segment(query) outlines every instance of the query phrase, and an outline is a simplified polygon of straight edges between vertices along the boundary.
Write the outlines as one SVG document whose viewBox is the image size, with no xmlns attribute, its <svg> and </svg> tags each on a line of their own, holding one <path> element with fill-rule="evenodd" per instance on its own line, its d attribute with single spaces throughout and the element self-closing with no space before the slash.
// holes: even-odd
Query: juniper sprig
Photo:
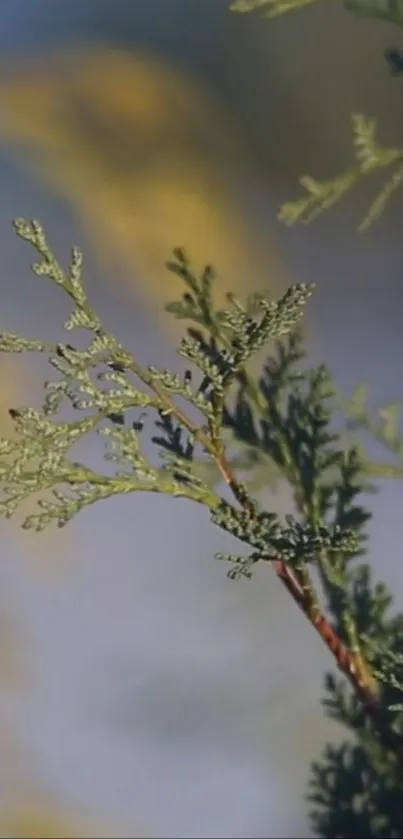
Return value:
<svg viewBox="0 0 403 839">
<path fill-rule="evenodd" d="M 200 503 L 208 509 L 212 523 L 245 545 L 249 554 L 218 553 L 216 558 L 230 563 L 229 578 L 251 578 L 256 562 L 268 563 L 329 650 L 346 681 L 327 675 L 327 711 L 352 727 L 360 739 L 360 760 L 369 762 L 368 741 L 389 762 L 395 785 L 403 764 L 402 663 L 403 617 L 389 618 L 390 597 L 383 586 L 372 584 L 369 567 L 358 560 L 366 551 L 366 525 L 371 515 L 359 500 L 363 492 L 374 490 L 368 482 L 369 465 L 356 445 L 346 444 L 347 436 L 368 428 L 400 458 L 403 450 L 397 406 L 390 406 L 371 421 L 362 388 L 346 405 L 346 429 L 336 429 L 335 413 L 340 413 L 341 401 L 327 367 L 309 368 L 300 321 L 314 286 L 301 284 L 290 287 L 278 300 L 267 294 L 251 294 L 244 303 L 229 294 L 227 308 L 214 308 L 214 271 L 209 266 L 197 277 L 184 251 L 178 248 L 167 268 L 180 276 L 184 284 L 182 299 L 166 306 L 171 314 L 188 322 L 188 330 L 177 351 L 188 365 L 185 374 L 142 364 L 103 324 L 88 299 L 82 276 L 82 253 L 74 248 L 69 269 L 65 272 L 52 252 L 39 222 L 16 221 L 16 233 L 40 254 L 32 269 L 38 277 L 47 277 L 69 296 L 73 308 L 63 328 L 87 335 L 83 350 L 66 341 L 54 344 L 9 333 L 0 334 L 0 352 L 45 352 L 58 376 L 46 382 L 42 408 L 12 407 L 15 436 L 0 439 L 0 514 L 14 516 L 23 500 L 38 495 L 39 512 L 26 517 L 22 527 L 41 530 L 55 522 L 61 528 L 87 506 L 114 495 L 142 492 L 156 492 Z M 257 470 L 260 479 L 289 482 L 295 508 L 283 518 L 252 493 L 252 481 L 240 479 L 241 472 L 252 477 Z M 72 446 L 94 431 L 106 441 L 105 458 L 117 467 L 113 475 L 97 471 L 71 457 Z M 145 453 L 143 433 L 149 427 L 160 457 L 156 463 Z M 249 363 L 263 349 L 267 356 L 259 378 L 251 376 Z M 314 771 L 312 796 L 318 805 L 318 787 L 325 788 L 324 769 L 318 765 Z M 326 836 L 325 816 L 316 810 L 312 817 Z M 329 820 L 334 792 L 329 786 L 325 802 Z M 75 421 L 61 416 L 68 405 L 80 416 Z M 339 752 L 328 752 L 328 765 L 340 759 Z M 376 813 L 370 824 L 373 831 L 381 822 Z M 320 580 L 320 586 L 314 582 L 313 569 Z M 223 482 L 230 494 L 220 492 Z M 51 491 L 53 500 L 42 497 Z"/>
<path fill-rule="evenodd" d="M 374 584 L 368 564 L 353 562 L 351 556 L 319 550 L 315 558 L 334 631 L 347 645 L 358 669 L 355 690 L 351 691 L 345 681 L 328 672 L 326 677 L 324 706 L 328 714 L 348 728 L 349 738 L 337 746 L 328 745 L 321 760 L 313 763 L 310 787 L 311 821 L 316 836 L 324 837 L 387 837 L 393 839 L 403 836 L 403 727 L 402 682 L 403 613 L 390 617 L 392 598 L 383 583 Z M 242 431 L 235 418 L 233 430 L 258 451 L 269 451 L 293 483 L 295 501 L 306 521 L 313 522 L 324 515 L 340 527 L 352 529 L 359 542 L 359 554 L 366 554 L 365 527 L 372 514 L 358 501 L 362 491 L 372 489 L 366 482 L 370 478 L 403 478 L 402 404 L 396 401 L 372 411 L 368 410 L 368 387 L 361 384 L 349 400 L 339 393 L 336 402 L 347 422 L 343 431 L 344 453 L 325 449 L 337 442 L 326 435 L 326 426 L 330 416 L 322 402 L 315 422 L 307 414 L 307 401 L 294 389 L 290 398 L 299 419 L 298 431 L 289 437 L 290 411 L 284 412 L 284 387 L 282 409 L 278 391 L 269 377 L 269 431 L 262 422 L 260 434 L 256 430 L 257 407 L 246 406 L 244 392 L 238 404 L 238 417 L 245 420 Z M 308 175 L 299 179 L 307 195 L 280 208 L 279 218 L 286 223 L 309 222 L 331 207 L 355 186 L 371 175 L 384 170 L 388 176 L 359 227 L 362 232 L 380 217 L 392 196 L 403 185 L 403 151 L 401 147 L 384 148 L 376 142 L 376 121 L 356 113 L 352 118 L 356 163 L 348 172 L 321 182 Z M 344 5 L 356 18 L 373 18 L 403 27 L 403 0 L 345 0 Z M 235 0 L 229 8 L 240 13 L 257 11 L 270 18 L 299 9 L 317 0 Z M 388 461 L 373 461 L 363 446 L 363 432 L 382 444 L 387 449 Z M 391 74 L 400 82 L 402 67 L 402 52 L 395 46 L 384 53 Z M 317 479 L 321 464 L 328 466 L 328 478 L 319 485 Z M 363 696 L 356 687 L 360 679 L 369 691 Z"/>
</svg>

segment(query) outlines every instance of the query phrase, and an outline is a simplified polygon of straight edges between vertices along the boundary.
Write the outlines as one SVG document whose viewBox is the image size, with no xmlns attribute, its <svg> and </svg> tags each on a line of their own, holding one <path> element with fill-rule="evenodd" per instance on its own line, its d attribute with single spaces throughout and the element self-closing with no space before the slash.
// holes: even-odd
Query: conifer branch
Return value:
<svg viewBox="0 0 403 839">
<path fill-rule="evenodd" d="M 285 203 L 280 210 L 278 218 L 289 226 L 298 222 L 309 223 L 316 219 L 320 214 L 334 205 L 349 191 L 369 175 L 382 169 L 391 169 L 392 173 L 372 202 L 358 229 L 361 233 L 369 228 L 380 216 L 396 190 L 403 186 L 403 150 L 396 148 L 385 148 L 378 145 L 375 140 L 376 122 L 359 114 L 354 114 L 352 118 L 353 122 L 353 137 L 358 165 L 339 176 L 326 181 L 320 182 L 307 175 L 300 178 L 300 182 L 308 194 L 297 201 Z"/>
<path fill-rule="evenodd" d="M 326 600 L 326 613 L 316 612 L 316 626 L 354 688 L 350 694 L 344 680 L 327 673 L 324 705 L 329 716 L 346 726 L 355 737 L 336 746 L 328 745 L 321 761 L 313 763 L 311 781 L 312 823 L 316 836 L 346 838 L 351 836 L 395 839 L 403 835 L 403 701 L 403 614 L 389 615 L 392 598 L 383 584 L 372 584 L 369 565 L 353 566 L 348 556 L 334 557 L 321 547 L 316 554 L 316 563 Z M 314 528 L 330 514 L 339 527 L 350 525 L 361 539 L 361 554 L 366 552 L 363 528 L 371 514 L 356 501 L 359 491 L 374 489 L 364 483 L 364 477 L 403 478 L 402 405 L 396 402 L 373 411 L 366 404 L 367 391 L 360 386 L 350 401 L 339 393 L 333 404 L 348 420 L 339 440 L 344 439 L 344 455 L 339 462 L 337 452 L 325 451 L 331 436 L 322 433 L 326 426 L 323 400 L 299 398 L 295 379 L 290 390 L 294 410 L 284 410 L 286 376 L 283 372 L 292 355 L 291 347 L 270 360 L 267 381 L 263 382 L 268 405 L 261 410 L 248 387 L 241 393 L 235 411 L 229 417 L 229 426 L 251 467 L 268 475 L 272 459 L 271 486 L 283 473 L 294 488 L 294 499 L 301 516 Z M 347 172 L 321 183 L 306 175 L 300 180 L 308 195 L 281 208 L 279 218 L 287 224 L 311 221 L 371 174 L 384 170 L 388 176 L 358 229 L 364 231 L 381 216 L 390 199 L 403 183 L 403 149 L 380 147 L 375 138 L 375 121 L 356 114 L 352 122 L 357 164 Z M 357 18 L 374 18 L 403 26 L 403 0 L 345 0 L 344 5 Z M 239 12 L 259 12 L 270 19 L 310 4 L 308 0 L 234 0 L 230 9 Z M 362 445 L 363 430 L 382 443 L 395 462 L 373 461 Z M 403 51 L 394 45 L 384 52 L 390 74 L 397 78 L 403 75 Z M 329 476 L 319 485 L 318 468 Z M 278 375 L 277 388 L 272 380 L 273 368 Z M 315 421 L 312 402 L 319 413 Z M 258 417 L 264 433 L 258 433 Z M 281 356 L 283 367 L 275 365 Z M 287 434 L 291 423 L 294 432 Z"/>
<path fill-rule="evenodd" d="M 401 743 L 385 720 L 381 683 L 397 677 L 370 664 L 371 646 L 363 648 L 351 598 L 346 561 L 360 549 L 355 532 L 348 526 L 349 504 L 357 491 L 350 482 L 363 468 L 353 450 L 346 456 L 332 447 L 337 436 L 328 430 L 331 413 L 325 402 L 334 394 L 326 369 L 292 372 L 293 365 L 303 358 L 301 333 L 294 330 L 314 287 L 302 285 L 292 287 L 277 302 L 266 295 L 250 295 L 245 304 L 228 294 L 229 309 L 215 310 L 212 302 L 213 270 L 207 267 L 199 279 L 192 271 L 186 254 L 178 249 L 168 267 L 183 279 L 186 289 L 181 300 L 166 307 L 177 317 L 194 322 L 178 353 L 199 370 L 202 383 L 194 390 L 190 370 L 182 381 L 176 373 L 142 365 L 103 325 L 90 305 L 82 281 L 82 254 L 74 248 L 69 272 L 65 273 L 50 249 L 40 224 L 16 221 L 17 234 L 35 247 L 42 261 L 33 266 L 34 274 L 47 277 L 65 290 L 75 306 L 64 327 L 83 329 L 92 335 L 88 348 L 80 351 L 70 344 L 37 342 L 9 332 L 0 335 L 0 352 L 49 352 L 51 365 L 62 375 L 59 380 L 45 383 L 47 394 L 42 410 L 11 408 L 18 439 L 0 439 L 0 476 L 5 496 L 0 512 L 11 517 L 22 501 L 38 491 L 51 490 L 56 502 L 40 499 L 41 514 L 28 516 L 22 526 L 41 530 L 53 521 L 62 527 L 86 505 L 114 495 L 137 491 L 158 492 L 195 501 L 208 507 L 212 522 L 253 548 L 249 557 L 218 554 L 234 564 L 229 577 L 251 576 L 251 567 L 258 561 L 270 562 L 277 576 L 322 639 L 372 719 L 386 746 L 402 759 Z M 285 526 L 276 513 L 264 511 L 245 484 L 239 480 L 227 452 L 224 429 L 235 429 L 235 439 L 250 438 L 256 451 L 266 452 L 293 488 L 299 519 L 287 515 Z M 94 429 L 109 442 L 106 458 L 127 468 L 108 477 L 67 458 L 72 445 Z M 144 423 L 143 414 L 127 426 L 127 414 L 132 408 L 155 411 L 161 436 L 152 438 L 162 448 L 163 466 L 158 468 L 142 454 L 140 438 Z M 248 375 L 247 362 L 268 342 L 276 341 L 277 356 L 269 360 L 258 384 Z M 338 624 L 332 623 L 323 608 L 308 567 L 313 563 L 318 568 L 329 603 L 337 603 Z M 76 422 L 58 422 L 53 419 L 66 397 L 77 411 L 94 412 Z M 201 479 L 195 449 L 216 466 L 214 482 Z M 342 482 L 333 488 L 321 481 L 331 468 L 341 470 Z M 195 421 L 176 401 L 177 395 L 204 416 L 204 422 Z M 221 478 L 232 493 L 234 505 L 217 493 L 213 486 Z M 337 514 L 332 526 L 326 525 L 326 509 L 334 495 Z M 260 438 L 251 424 L 251 408 L 256 409 L 261 431 Z M 234 389 L 237 394 L 234 408 L 229 407 Z M 57 487 L 67 485 L 67 494 Z M 281 392 L 289 391 L 285 402 Z M 360 513 L 359 523 L 368 517 Z"/>
</svg>

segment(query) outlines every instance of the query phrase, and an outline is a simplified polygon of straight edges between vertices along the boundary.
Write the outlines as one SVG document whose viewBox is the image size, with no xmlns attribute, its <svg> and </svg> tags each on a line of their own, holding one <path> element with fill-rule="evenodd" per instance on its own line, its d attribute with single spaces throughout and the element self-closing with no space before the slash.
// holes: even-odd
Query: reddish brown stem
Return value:
<svg viewBox="0 0 403 839">
<path fill-rule="evenodd" d="M 333 626 L 320 610 L 316 610 L 313 614 L 308 612 L 306 600 L 300 584 L 287 564 L 279 559 L 272 562 L 277 575 L 290 592 L 294 599 L 312 624 L 334 657 L 340 670 L 346 675 L 355 688 L 366 701 L 371 703 L 378 702 L 378 693 L 377 684 L 370 670 L 361 657 L 353 653 L 343 641 Z"/>
<path fill-rule="evenodd" d="M 276 574 L 322 639 L 332 654 L 340 670 L 346 675 L 371 718 L 385 747 L 393 753 L 403 768 L 403 745 L 402 738 L 392 730 L 385 720 L 380 694 L 379 686 L 368 665 L 362 657 L 348 648 L 328 619 L 313 602 L 304 580 L 297 570 L 291 569 L 288 563 L 279 558 L 272 562 Z M 191 431 L 202 446 L 214 459 L 223 478 L 241 507 L 253 514 L 255 510 L 247 491 L 239 482 L 234 474 L 223 447 L 219 448 L 216 441 L 211 439 L 206 429 L 195 429 L 192 422 L 175 406 L 175 413 L 180 422 Z M 151 386 L 167 406 L 168 412 L 173 411 L 170 396 L 152 382 Z"/>
<path fill-rule="evenodd" d="M 323 613 L 317 609 L 313 615 L 310 609 L 301 586 L 293 572 L 283 560 L 278 559 L 273 562 L 275 572 L 316 630 L 334 657 L 340 670 L 346 675 L 353 687 L 355 692 L 362 702 L 366 711 L 371 718 L 385 747 L 397 758 L 401 768 L 403 768 L 403 738 L 388 725 L 383 707 L 378 684 L 368 665 L 361 655 L 352 652 L 340 637 L 336 630 Z"/>
<path fill-rule="evenodd" d="M 380 687 L 373 674 L 370 667 L 361 655 L 353 651 L 348 647 L 325 615 L 312 601 L 300 575 L 283 560 L 279 558 L 271 562 L 276 574 L 322 639 L 332 654 L 339 668 L 346 676 L 353 687 L 356 694 L 361 700 L 367 713 L 371 718 L 385 747 L 395 756 L 403 769 L 403 741 L 399 734 L 392 730 L 385 719 L 380 693 Z M 253 512 L 253 505 L 246 490 L 239 484 L 223 451 L 216 459 L 222 475 L 240 505 Z"/>
</svg>

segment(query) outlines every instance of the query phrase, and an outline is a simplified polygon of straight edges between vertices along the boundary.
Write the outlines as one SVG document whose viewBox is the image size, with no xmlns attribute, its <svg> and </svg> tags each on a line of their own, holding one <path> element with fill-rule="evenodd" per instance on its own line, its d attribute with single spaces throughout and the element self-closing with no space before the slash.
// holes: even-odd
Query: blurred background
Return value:
<svg viewBox="0 0 403 839">
<path fill-rule="evenodd" d="M 164 302 L 177 298 L 179 287 L 163 267 L 173 247 L 183 244 L 198 266 L 211 261 L 219 271 L 218 293 L 284 288 L 290 282 L 315 280 L 318 290 L 309 309 L 309 334 L 313 357 L 327 361 L 346 391 L 369 379 L 376 401 L 401 397 L 402 305 L 401 199 L 396 198 L 378 224 L 365 235 L 355 232 L 377 183 L 370 183 L 310 227 L 286 229 L 275 220 L 279 204 L 298 196 L 298 175 L 326 178 L 346 169 L 352 161 L 351 112 L 376 117 L 384 145 L 402 144 L 402 80 L 390 78 L 382 53 L 397 42 L 394 28 L 375 22 L 356 23 L 334 0 L 272 22 L 229 13 L 227 0 L 3 0 L 0 11 L 0 155 L 1 329 L 55 340 L 67 310 L 63 296 L 29 274 L 32 253 L 11 231 L 12 217 L 39 218 L 58 257 L 67 261 L 73 243 L 84 248 L 88 291 L 107 325 L 146 362 L 174 366 L 178 329 L 162 312 Z M 310 762 L 329 740 L 345 735 L 326 720 L 319 706 L 326 652 L 272 576 L 259 573 L 251 584 L 230 583 L 212 554 L 225 546 L 225 537 L 211 528 L 203 511 L 168 499 L 139 497 L 114 500 L 86 511 L 63 533 L 28 536 L 16 524 L 2 521 L 0 685 L 0 815 L 2 836 L 292 837 L 310 835 L 304 800 Z M 370 557 L 402 607 L 403 579 L 395 521 L 402 502 L 401 484 L 383 487 L 376 500 Z M 7 406 L 34 401 L 47 374 L 42 363 L 4 358 L 1 362 L 1 433 L 8 433 Z M 100 444 L 89 440 L 85 454 L 101 464 Z"/>
</svg>

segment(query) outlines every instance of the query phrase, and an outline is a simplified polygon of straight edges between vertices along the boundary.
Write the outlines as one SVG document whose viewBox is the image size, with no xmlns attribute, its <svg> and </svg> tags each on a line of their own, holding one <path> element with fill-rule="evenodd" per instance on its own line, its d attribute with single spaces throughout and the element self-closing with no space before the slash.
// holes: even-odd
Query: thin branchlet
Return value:
<svg viewBox="0 0 403 839">
<path fill-rule="evenodd" d="M 212 522 L 247 546 L 249 555 L 220 552 L 216 557 L 231 562 L 230 578 L 251 577 L 257 562 L 269 564 L 332 654 L 337 665 L 349 681 L 387 749 L 402 762 L 402 743 L 388 721 L 388 714 L 398 714 L 399 702 L 384 703 L 384 690 L 402 691 L 399 650 L 372 645 L 371 622 L 381 609 L 377 588 L 373 594 L 364 566 L 352 561 L 365 551 L 365 525 L 370 516 L 357 499 L 367 488 L 368 465 L 357 446 L 344 442 L 365 425 L 366 414 L 356 397 L 349 401 L 344 439 L 332 426 L 333 411 L 340 409 L 340 399 L 326 366 L 309 369 L 299 323 L 314 286 L 297 284 L 276 300 L 269 294 L 251 294 L 243 304 L 229 293 L 227 308 L 214 309 L 214 272 L 209 266 L 197 277 L 185 252 L 177 249 L 168 267 L 181 277 L 185 286 L 181 300 L 168 305 L 169 312 L 188 322 L 188 331 L 178 350 L 188 365 L 184 375 L 143 364 L 105 327 L 90 304 L 82 280 L 82 254 L 74 248 L 69 269 L 64 271 L 49 247 L 42 227 L 36 222 L 16 221 L 17 235 L 32 244 L 41 259 L 32 267 L 36 275 L 48 278 L 66 292 L 74 306 L 64 326 L 67 331 L 82 330 L 89 338 L 83 349 L 68 341 L 52 344 L 9 333 L 0 334 L 0 352 L 45 352 L 58 376 L 46 382 L 42 409 L 14 406 L 10 410 L 16 433 L 12 439 L 0 439 L 0 480 L 3 491 L 0 512 L 9 518 L 27 498 L 39 493 L 38 513 L 28 515 L 22 526 L 41 530 L 54 522 L 61 528 L 86 506 L 115 495 L 146 491 L 191 500 L 208 507 Z M 266 485 L 270 477 L 290 483 L 296 512 L 284 517 L 267 509 L 252 493 L 251 482 L 240 479 L 240 473 L 260 473 Z M 96 471 L 70 457 L 73 445 L 94 431 L 106 441 L 105 459 L 117 467 L 114 476 Z M 399 411 L 385 410 L 373 429 L 398 458 L 403 450 L 398 424 Z M 141 438 L 152 423 L 160 458 L 157 465 L 146 456 Z M 259 379 L 250 376 L 248 362 L 264 348 L 268 354 Z M 65 405 L 70 405 L 82 416 L 74 421 L 60 418 Z M 217 490 L 222 481 L 232 493 L 230 501 Z M 322 593 L 313 581 L 312 568 L 320 574 Z"/>
</svg>

